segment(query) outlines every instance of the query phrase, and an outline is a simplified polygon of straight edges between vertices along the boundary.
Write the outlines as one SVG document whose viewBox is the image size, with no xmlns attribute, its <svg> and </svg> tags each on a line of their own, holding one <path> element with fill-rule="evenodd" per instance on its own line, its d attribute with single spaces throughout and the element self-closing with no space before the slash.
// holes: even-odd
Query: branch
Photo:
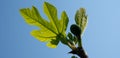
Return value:
<svg viewBox="0 0 120 58">
<path fill-rule="evenodd" d="M 73 50 L 70 52 L 69 53 L 78 55 L 80 58 L 88 58 L 88 56 L 83 48 L 84 47 L 78 47 L 77 49 Z"/>
</svg>

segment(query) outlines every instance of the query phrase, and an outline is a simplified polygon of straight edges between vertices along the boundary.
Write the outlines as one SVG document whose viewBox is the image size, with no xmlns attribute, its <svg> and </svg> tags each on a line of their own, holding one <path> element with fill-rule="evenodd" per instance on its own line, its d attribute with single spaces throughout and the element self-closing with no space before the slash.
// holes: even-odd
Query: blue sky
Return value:
<svg viewBox="0 0 120 58">
<path fill-rule="evenodd" d="M 37 28 L 33 26 L 29 26 L 29 25 L 25 23 L 19 12 L 19 9 L 28 7 L 31 8 L 32 6 L 33 5 L 37 7 L 43 17 L 45 16 L 43 12 L 42 5 L 44 2 L 45 1 L 46 1 L 54 5 L 55 5 L 58 10 L 58 16 L 59 18 L 61 13 L 64 9 L 66 11 L 70 21 L 69 22 L 68 30 L 66 31 L 69 31 L 69 26 L 74 23 L 74 16 L 77 10 L 81 7 L 87 8 L 86 9 L 88 16 L 88 25 L 82 39 L 83 41 L 83 45 L 89 56 L 89 58 L 120 58 L 119 53 L 120 55 L 120 5 L 119 0 L 0 0 L 0 58 L 70 58 L 71 56 L 71 54 L 67 54 L 67 52 L 72 51 L 68 47 L 60 43 L 56 49 L 53 49 L 46 47 L 46 44 L 40 42 L 31 36 L 30 33 L 33 29 L 37 29 Z"/>
</svg>

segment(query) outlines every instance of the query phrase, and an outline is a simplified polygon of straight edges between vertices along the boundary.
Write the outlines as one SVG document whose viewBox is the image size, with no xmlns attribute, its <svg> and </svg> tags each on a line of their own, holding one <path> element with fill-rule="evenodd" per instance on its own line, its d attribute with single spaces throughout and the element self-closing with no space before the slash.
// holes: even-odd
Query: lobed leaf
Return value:
<svg viewBox="0 0 120 58">
<path fill-rule="evenodd" d="M 39 13 L 36 7 L 33 6 L 32 9 L 26 8 L 20 9 L 20 12 L 24 19 L 25 19 L 26 23 L 29 23 L 27 24 L 37 26 L 41 29 L 39 30 L 33 30 L 31 33 L 32 36 L 36 38 L 40 41 L 43 42 L 47 42 L 47 46 L 51 48 L 56 48 L 56 47 L 58 44 L 60 40 L 59 38 L 60 36 L 63 40 L 66 36 L 66 34 L 65 33 L 68 22 L 68 18 L 66 13 L 64 12 L 66 11 L 63 12 L 61 16 L 61 20 L 58 20 L 57 14 L 57 10 L 56 7 L 55 7 L 47 2 L 45 2 L 43 6 L 44 11 L 48 18 L 49 18 L 50 22 L 42 18 Z"/>
</svg>

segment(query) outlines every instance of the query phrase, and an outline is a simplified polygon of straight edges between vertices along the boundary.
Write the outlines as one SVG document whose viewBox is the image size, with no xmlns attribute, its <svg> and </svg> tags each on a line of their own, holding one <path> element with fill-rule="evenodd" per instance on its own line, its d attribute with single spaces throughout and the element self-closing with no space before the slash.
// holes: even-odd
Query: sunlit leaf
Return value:
<svg viewBox="0 0 120 58">
<path fill-rule="evenodd" d="M 61 16 L 61 20 L 58 20 L 57 14 L 57 10 L 56 7 L 55 7 L 47 2 L 45 2 L 43 6 L 44 12 L 46 14 L 50 21 L 48 21 L 42 18 L 39 13 L 36 7 L 33 6 L 32 9 L 28 8 L 26 8 L 20 9 L 20 12 L 23 17 L 28 24 L 36 26 L 40 28 L 40 30 L 33 30 L 31 33 L 32 36 L 36 38 L 40 41 L 42 42 L 46 42 L 48 47 L 52 48 L 56 48 L 57 44 L 58 46 L 59 41 L 62 41 L 60 40 L 65 39 L 66 36 L 65 31 L 66 33 L 66 29 L 68 22 L 68 18 L 66 13 L 64 12 L 66 11 L 63 11 Z M 62 39 L 60 39 L 61 37 Z"/>
</svg>

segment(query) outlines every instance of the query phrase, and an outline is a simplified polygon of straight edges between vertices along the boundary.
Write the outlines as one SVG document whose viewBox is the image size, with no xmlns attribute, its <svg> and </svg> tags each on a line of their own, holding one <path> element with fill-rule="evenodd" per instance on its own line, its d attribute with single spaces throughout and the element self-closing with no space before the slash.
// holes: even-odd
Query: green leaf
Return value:
<svg viewBox="0 0 120 58">
<path fill-rule="evenodd" d="M 79 28 L 80 27 L 82 31 L 81 34 L 84 32 L 86 26 L 88 21 L 87 18 L 86 12 L 84 8 L 79 8 L 81 9 L 77 10 L 75 17 L 75 21 L 78 26 L 79 24 Z"/>
<path fill-rule="evenodd" d="M 57 11 L 56 7 L 55 7 L 47 2 L 45 2 L 43 6 L 44 12 L 46 14 L 50 21 L 48 21 L 42 18 L 39 13 L 36 7 L 33 6 L 32 9 L 26 8 L 20 9 L 20 12 L 24 19 L 25 19 L 26 23 L 30 24 L 29 25 L 37 26 L 41 29 L 37 30 L 33 30 L 31 33 L 32 36 L 36 38 L 40 41 L 42 42 L 46 42 L 48 47 L 52 48 L 56 48 L 58 44 L 61 39 L 58 38 L 61 37 L 63 39 L 65 39 L 66 35 L 65 33 L 68 22 L 68 18 L 65 12 L 63 10 L 63 13 L 61 17 L 63 19 L 59 20 L 58 19 L 57 15 Z M 61 24 L 62 23 L 64 24 Z M 62 30 L 64 31 L 61 31 Z"/>
</svg>

